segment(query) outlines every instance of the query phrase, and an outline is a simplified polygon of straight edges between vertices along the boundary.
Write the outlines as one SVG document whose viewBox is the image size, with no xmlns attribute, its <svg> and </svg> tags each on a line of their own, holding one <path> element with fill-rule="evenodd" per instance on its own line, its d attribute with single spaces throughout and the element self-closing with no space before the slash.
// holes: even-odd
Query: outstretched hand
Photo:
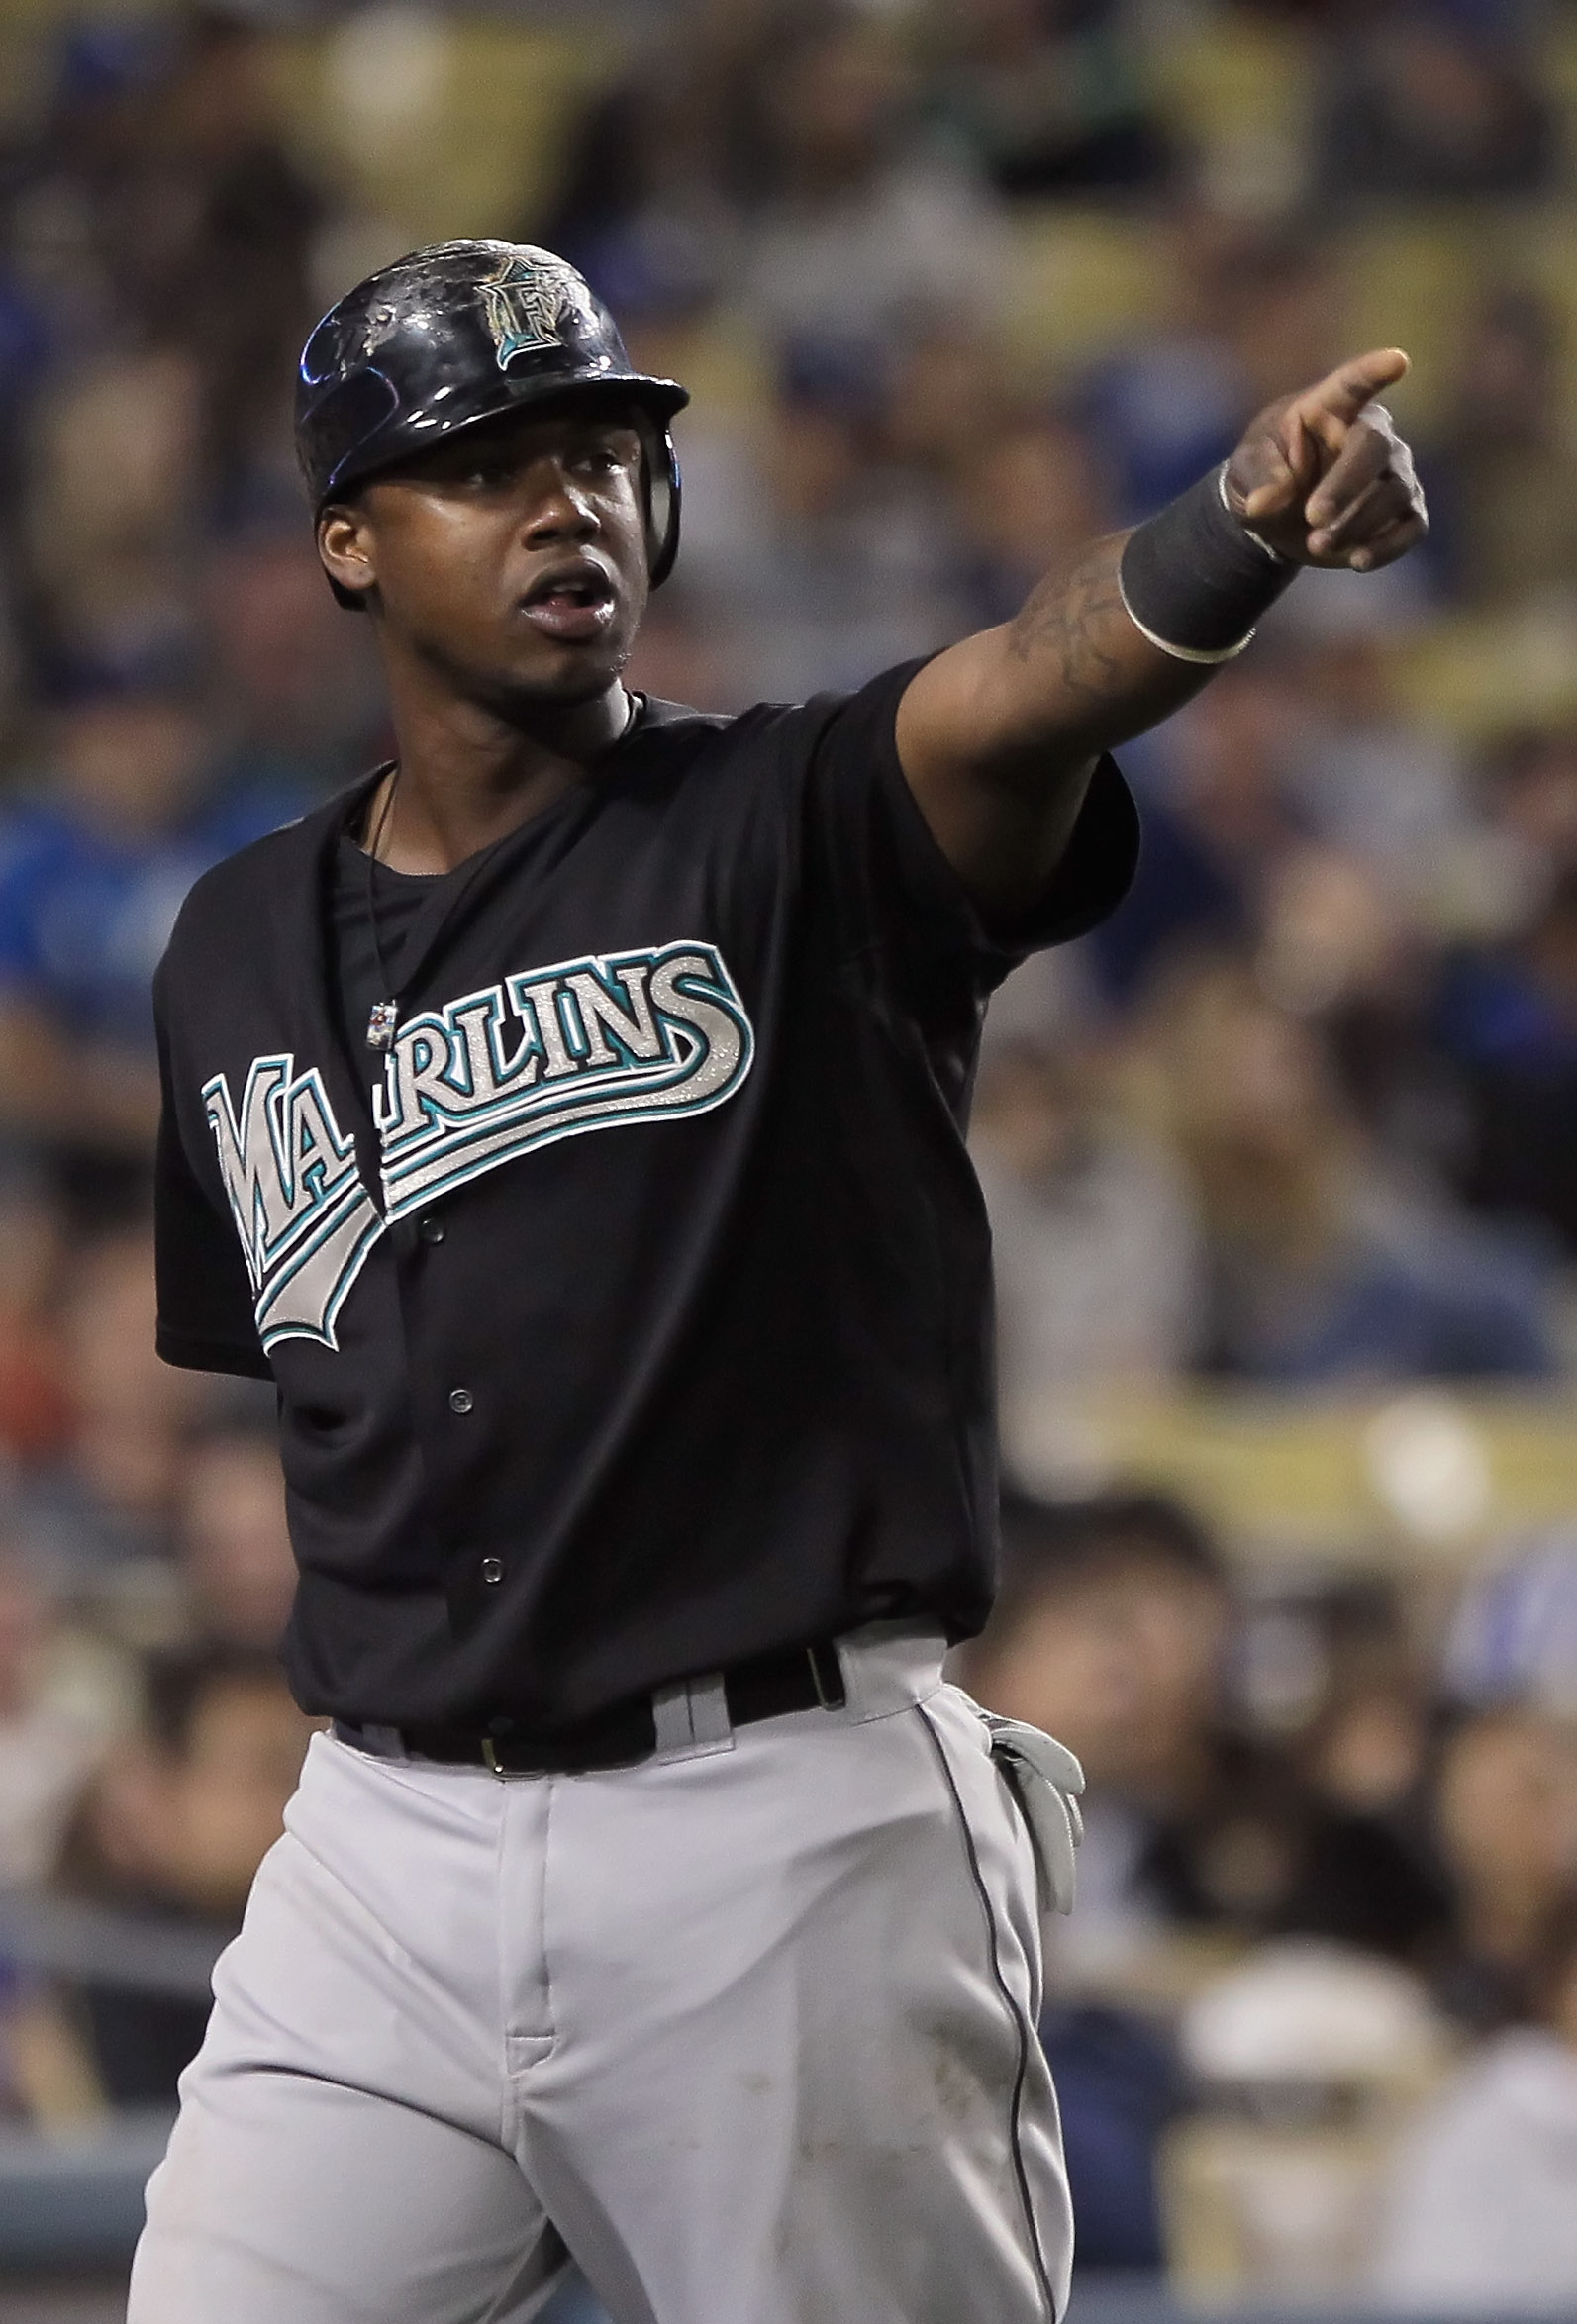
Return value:
<svg viewBox="0 0 1577 2324">
<path fill-rule="evenodd" d="M 1389 412 L 1373 399 L 1406 374 L 1409 357 L 1394 348 L 1376 350 L 1346 361 L 1315 386 L 1271 404 L 1256 416 L 1227 465 L 1226 495 L 1234 515 L 1280 555 L 1297 563 L 1365 571 L 1389 564 L 1410 550 L 1428 532 L 1428 514 L 1409 448 L 1397 434 Z"/>
</svg>

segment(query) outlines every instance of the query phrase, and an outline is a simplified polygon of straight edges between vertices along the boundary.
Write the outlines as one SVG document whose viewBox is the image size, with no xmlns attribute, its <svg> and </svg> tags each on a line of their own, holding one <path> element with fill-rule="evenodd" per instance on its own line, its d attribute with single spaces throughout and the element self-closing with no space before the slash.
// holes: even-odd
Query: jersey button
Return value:
<svg viewBox="0 0 1577 2324">
<path fill-rule="evenodd" d="M 504 1577 L 504 1564 L 502 1559 L 495 1555 L 489 1555 L 482 1558 L 480 1570 L 484 1583 L 491 1586 L 500 1584 Z M 494 1722 L 495 1727 L 500 1723 Z"/>
<path fill-rule="evenodd" d="M 423 1242 L 432 1245 L 442 1243 L 444 1238 L 444 1227 L 442 1221 L 436 1217 L 428 1215 L 421 1218 L 418 1224 L 418 1234 Z"/>
<path fill-rule="evenodd" d="M 449 1408 L 457 1415 L 465 1415 L 472 1411 L 474 1404 L 474 1398 L 467 1389 L 460 1387 L 450 1391 L 448 1398 Z"/>
</svg>

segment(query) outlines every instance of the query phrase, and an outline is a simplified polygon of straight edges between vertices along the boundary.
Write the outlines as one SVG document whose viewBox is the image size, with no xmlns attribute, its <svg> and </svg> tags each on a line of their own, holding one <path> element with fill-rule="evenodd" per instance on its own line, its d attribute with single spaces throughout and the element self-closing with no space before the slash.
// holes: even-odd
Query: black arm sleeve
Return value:
<svg viewBox="0 0 1577 2324">
<path fill-rule="evenodd" d="M 205 1190 L 187 1152 L 183 1136 L 163 1002 L 162 973 L 154 983 L 162 1104 L 155 1164 L 154 1218 L 157 1307 L 156 1347 L 163 1360 L 178 1367 L 268 1379 L 274 1377 L 256 1331 L 249 1282 L 237 1233 L 229 1217 Z"/>
</svg>

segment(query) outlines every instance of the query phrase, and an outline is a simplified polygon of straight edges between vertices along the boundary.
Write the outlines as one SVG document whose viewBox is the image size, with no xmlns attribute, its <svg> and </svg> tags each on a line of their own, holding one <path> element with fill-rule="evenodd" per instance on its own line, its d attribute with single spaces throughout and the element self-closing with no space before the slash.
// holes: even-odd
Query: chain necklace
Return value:
<svg viewBox="0 0 1577 2324">
<path fill-rule="evenodd" d="M 375 1052 L 386 1052 L 391 1047 L 398 1020 L 398 998 L 391 994 L 392 981 L 381 944 L 374 882 L 374 869 L 391 819 L 401 770 L 398 761 L 391 772 L 388 787 L 364 852 L 366 909 L 381 989 L 392 997 L 374 1002 L 370 1012 L 365 1035 L 366 1045 Z M 641 699 L 639 695 L 626 693 L 627 708 L 624 726 L 611 748 L 627 739 L 638 716 Z"/>
<path fill-rule="evenodd" d="M 381 990 L 390 992 L 392 982 L 383 951 L 379 927 L 374 885 L 374 868 L 391 815 L 401 770 L 397 762 L 364 853 L 366 909 Z M 369 1015 L 365 1037 L 367 1046 L 375 1052 L 386 1052 L 391 1046 L 399 1014 L 396 997 L 375 1001 Z"/>
</svg>

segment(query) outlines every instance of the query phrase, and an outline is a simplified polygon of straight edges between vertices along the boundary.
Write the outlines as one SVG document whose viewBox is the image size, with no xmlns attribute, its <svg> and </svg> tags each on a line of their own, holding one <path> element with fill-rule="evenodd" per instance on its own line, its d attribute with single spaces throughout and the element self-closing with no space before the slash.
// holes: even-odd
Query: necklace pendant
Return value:
<svg viewBox="0 0 1577 2324">
<path fill-rule="evenodd" d="M 375 1004 L 370 1013 L 365 1036 L 368 1047 L 375 1051 L 386 1051 L 390 1048 L 397 1022 L 398 1007 L 396 1001 L 386 1000 Z"/>
</svg>

